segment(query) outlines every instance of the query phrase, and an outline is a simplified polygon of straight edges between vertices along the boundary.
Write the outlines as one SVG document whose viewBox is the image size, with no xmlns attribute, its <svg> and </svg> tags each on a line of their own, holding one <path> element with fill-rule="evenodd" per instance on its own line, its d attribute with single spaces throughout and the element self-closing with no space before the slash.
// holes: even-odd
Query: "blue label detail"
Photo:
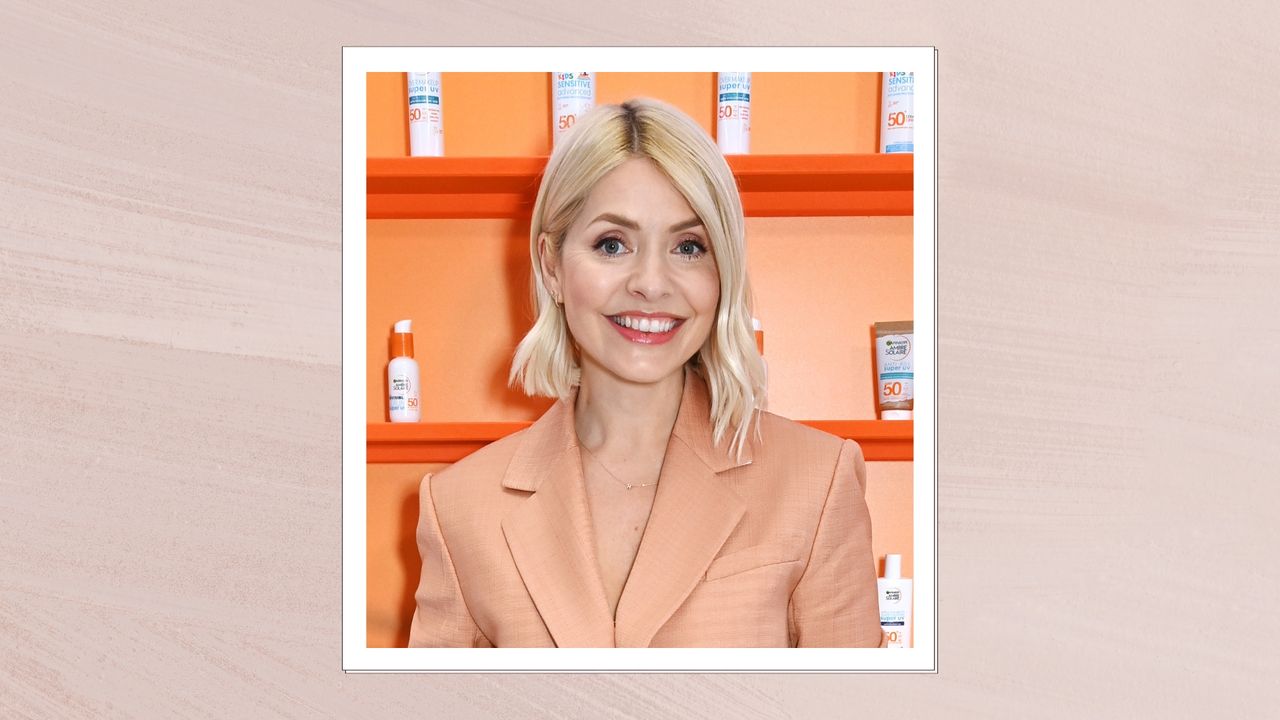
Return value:
<svg viewBox="0 0 1280 720">
<path fill-rule="evenodd" d="M 739 101 L 750 102 L 750 93 L 723 93 L 719 95 L 719 102 L 726 102 Z"/>
<path fill-rule="evenodd" d="M 913 151 L 913 142 L 911 143 L 895 143 L 886 145 L 885 153 L 891 153 L 905 152 L 912 153 Z"/>
<path fill-rule="evenodd" d="M 913 379 L 913 372 L 889 372 L 887 373 L 881 373 L 881 379 Z"/>
</svg>

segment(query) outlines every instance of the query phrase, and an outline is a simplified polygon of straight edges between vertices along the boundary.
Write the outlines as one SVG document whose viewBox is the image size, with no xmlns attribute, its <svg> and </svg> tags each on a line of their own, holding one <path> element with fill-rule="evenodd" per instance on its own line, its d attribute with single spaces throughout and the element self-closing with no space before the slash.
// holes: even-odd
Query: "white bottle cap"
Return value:
<svg viewBox="0 0 1280 720">
<path fill-rule="evenodd" d="M 881 420 L 913 420 L 913 411 L 909 410 L 881 410 Z"/>
<path fill-rule="evenodd" d="M 394 333 L 411 333 L 411 320 L 406 319 L 396 322 L 394 326 Z"/>
<path fill-rule="evenodd" d="M 897 579 L 901 578 L 901 555 L 897 554 L 889 554 L 885 556 L 885 562 L 884 579 Z"/>
</svg>

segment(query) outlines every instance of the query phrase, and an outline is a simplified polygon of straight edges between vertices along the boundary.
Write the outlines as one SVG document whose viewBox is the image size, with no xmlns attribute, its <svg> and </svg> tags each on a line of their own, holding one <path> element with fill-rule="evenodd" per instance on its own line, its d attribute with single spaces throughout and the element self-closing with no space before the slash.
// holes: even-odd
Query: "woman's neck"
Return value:
<svg viewBox="0 0 1280 720">
<path fill-rule="evenodd" d="M 631 457 L 652 452 L 664 452 L 680 408 L 685 380 L 683 369 L 655 383 L 647 384 L 630 383 L 600 369 L 583 367 L 582 378 L 575 404 L 575 427 L 580 443 L 595 455 L 605 454 Z"/>
</svg>

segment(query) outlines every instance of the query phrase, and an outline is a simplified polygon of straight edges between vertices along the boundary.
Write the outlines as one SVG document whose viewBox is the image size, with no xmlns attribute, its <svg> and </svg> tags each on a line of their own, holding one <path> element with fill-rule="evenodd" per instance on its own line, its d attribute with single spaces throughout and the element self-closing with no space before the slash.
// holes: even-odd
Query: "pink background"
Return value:
<svg viewBox="0 0 1280 720">
<path fill-rule="evenodd" d="M 1277 477 L 1280 238 L 1280 57 L 1276 11 L 1118 9 L 1111 4 L 945 6 L 739 3 L 704 18 L 669 0 L 597 8 L 537 2 L 507 15 L 493 4 L 462 0 L 444 9 L 386 3 L 218 5 L 117 2 L 75 6 L 5 5 L 0 25 L 0 435 L 0 717 L 524 717 L 536 715 L 730 717 L 825 716 L 1044 717 L 1268 714 L 1277 696 Z M 581 44 L 936 45 L 939 49 L 939 675 L 354 676 L 340 672 L 340 46 L 350 45 Z"/>
</svg>

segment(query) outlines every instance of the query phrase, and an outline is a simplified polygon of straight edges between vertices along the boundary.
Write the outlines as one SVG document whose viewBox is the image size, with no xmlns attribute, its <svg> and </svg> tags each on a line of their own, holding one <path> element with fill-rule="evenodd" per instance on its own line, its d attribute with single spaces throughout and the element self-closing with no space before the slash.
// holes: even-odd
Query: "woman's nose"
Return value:
<svg viewBox="0 0 1280 720">
<path fill-rule="evenodd" d="M 654 300 L 670 294 L 672 285 L 669 274 L 670 268 L 663 253 L 655 247 L 651 246 L 637 254 L 631 273 L 628 278 L 627 289 L 630 293 L 643 297 L 648 300 Z"/>
</svg>

